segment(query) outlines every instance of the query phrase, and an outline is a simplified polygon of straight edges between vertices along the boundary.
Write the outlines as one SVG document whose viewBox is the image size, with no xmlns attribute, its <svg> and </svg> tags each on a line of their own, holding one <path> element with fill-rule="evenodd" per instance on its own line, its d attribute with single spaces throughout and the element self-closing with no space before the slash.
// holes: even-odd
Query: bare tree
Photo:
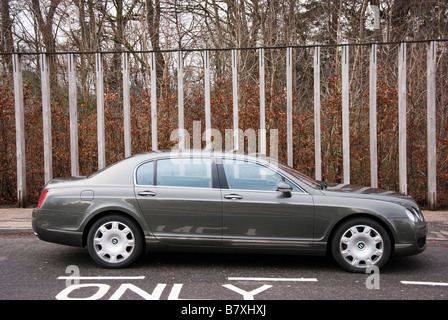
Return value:
<svg viewBox="0 0 448 320">
<path fill-rule="evenodd" d="M 13 22 L 10 15 L 10 2 L 11 1 L 7 0 L 2 1 L 0 14 L 1 22 L 0 52 L 14 52 L 13 35 L 12 30 L 12 26 Z M 2 60 L 4 65 L 2 70 L 8 71 L 12 70 L 11 60 L 11 56 L 7 55 L 4 55 Z"/>
<path fill-rule="evenodd" d="M 165 67 L 166 63 L 163 54 L 159 51 L 161 50 L 160 37 L 161 32 L 160 31 L 162 13 L 160 0 L 146 0 L 145 4 L 146 14 L 146 24 L 148 33 L 149 33 L 152 46 L 152 50 L 156 51 L 156 60 L 157 64 L 156 69 L 158 79 L 162 79 L 165 71 Z M 160 88 L 159 93 L 163 93 L 163 81 L 160 81 L 159 84 Z"/>
<path fill-rule="evenodd" d="M 31 0 L 32 8 L 34 16 L 37 22 L 37 27 L 40 33 L 44 47 L 46 52 L 56 52 L 56 36 L 54 31 L 55 27 L 55 19 L 56 10 L 62 0 L 51 0 L 47 11 L 40 0 Z M 50 72 L 54 74 L 56 71 L 56 64 L 54 56 L 50 56 L 49 62 Z"/>
</svg>

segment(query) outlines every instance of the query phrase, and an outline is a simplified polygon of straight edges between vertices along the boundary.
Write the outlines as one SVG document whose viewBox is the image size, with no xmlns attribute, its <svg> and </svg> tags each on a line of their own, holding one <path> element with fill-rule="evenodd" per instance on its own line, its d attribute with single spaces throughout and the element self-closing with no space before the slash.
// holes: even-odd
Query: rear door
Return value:
<svg viewBox="0 0 448 320">
<path fill-rule="evenodd" d="M 145 163 L 138 167 L 136 171 L 136 179 L 135 194 L 147 222 L 154 236 L 162 242 L 169 244 L 182 245 L 202 245 L 213 246 L 222 245 L 222 213 L 221 194 L 215 164 L 213 158 L 167 158 Z"/>
</svg>

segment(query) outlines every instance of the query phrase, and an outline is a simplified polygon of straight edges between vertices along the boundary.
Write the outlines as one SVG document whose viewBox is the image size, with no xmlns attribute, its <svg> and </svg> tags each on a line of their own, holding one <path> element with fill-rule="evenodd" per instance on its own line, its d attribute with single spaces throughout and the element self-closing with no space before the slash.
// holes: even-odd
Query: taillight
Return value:
<svg viewBox="0 0 448 320">
<path fill-rule="evenodd" d="M 37 209 L 41 209 L 40 208 L 46 197 L 48 193 L 48 190 L 44 190 L 39 199 Z"/>
</svg>

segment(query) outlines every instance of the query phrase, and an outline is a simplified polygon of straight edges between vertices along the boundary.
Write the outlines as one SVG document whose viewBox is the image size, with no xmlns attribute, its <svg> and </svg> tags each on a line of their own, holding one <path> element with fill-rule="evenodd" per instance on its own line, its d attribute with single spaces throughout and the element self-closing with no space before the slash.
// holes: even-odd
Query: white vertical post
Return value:
<svg viewBox="0 0 448 320">
<path fill-rule="evenodd" d="M 293 66 L 292 59 L 292 48 L 288 46 L 287 50 L 286 61 L 287 85 L 287 162 L 288 166 L 293 166 L 293 144 L 292 123 L 292 108 L 293 110 L 292 101 L 292 64 Z"/>
<path fill-rule="evenodd" d="M 49 68 L 47 59 L 47 55 L 43 53 L 44 54 L 40 54 L 41 74 L 42 107 L 43 122 L 44 156 L 44 169 L 45 183 L 49 182 L 52 178 L 52 149 L 51 126 L 51 108 L 50 91 Z"/>
<path fill-rule="evenodd" d="M 315 148 L 315 180 L 322 180 L 322 174 L 321 165 L 322 161 L 321 152 L 321 103 L 320 96 L 321 92 L 320 85 L 320 47 L 316 46 L 314 50 L 314 118 Z"/>
<path fill-rule="evenodd" d="M 259 84 L 260 106 L 260 120 L 259 143 L 259 153 L 266 155 L 266 119 L 265 112 L 266 114 L 265 107 L 265 78 L 264 55 L 264 49 L 260 47 L 259 52 Z"/>
<path fill-rule="evenodd" d="M 103 69 L 102 58 L 101 53 L 95 53 L 96 63 L 96 88 L 97 110 L 97 129 L 98 151 L 98 169 L 102 169 L 106 166 L 105 153 L 105 130 L 104 107 L 104 99 L 103 76 Z"/>
<path fill-rule="evenodd" d="M 436 60 L 437 48 L 435 40 L 429 43 L 427 54 L 427 122 L 428 156 L 428 202 L 430 210 L 437 210 L 437 173 L 436 166 L 437 168 L 436 153 Z"/>
<path fill-rule="evenodd" d="M 182 51 L 178 51 L 178 70 L 177 68 L 178 74 L 178 118 L 179 146 L 182 151 L 185 147 L 186 141 L 185 142 L 184 125 L 184 97 L 183 74 L 183 56 Z"/>
<path fill-rule="evenodd" d="M 211 148 L 211 103 L 210 80 L 210 55 L 209 50 L 205 50 L 204 70 L 205 72 L 204 76 L 205 104 L 205 123 L 206 129 L 205 133 L 206 137 L 206 144 L 207 148 Z"/>
<path fill-rule="evenodd" d="M 122 61 L 123 91 L 123 104 L 124 126 L 124 136 L 125 158 L 130 157 L 132 152 L 131 149 L 131 126 L 130 103 L 130 75 L 129 70 L 128 53 L 123 51 L 122 57 Z"/>
<path fill-rule="evenodd" d="M 400 192 L 407 195 L 407 158 L 406 154 L 407 148 L 406 125 L 407 127 L 406 112 L 406 47 L 406 43 L 401 43 L 400 45 L 398 57 L 398 95 L 399 139 L 399 184 Z"/>
<path fill-rule="evenodd" d="M 77 102 L 77 97 L 76 74 L 76 62 L 73 54 L 69 54 L 68 59 L 68 68 L 69 90 L 69 103 L 70 125 L 70 138 L 71 160 L 71 176 L 79 176 L 79 160 L 78 137 L 78 125 Z"/>
<path fill-rule="evenodd" d="M 378 175 L 377 152 L 377 45 L 373 43 L 371 48 L 370 63 L 369 86 L 369 124 L 370 134 L 370 162 L 371 184 L 372 188 L 378 188 Z"/>
<path fill-rule="evenodd" d="M 238 104 L 238 86 L 237 63 L 237 50 L 233 49 L 232 52 L 232 78 L 233 100 L 233 126 L 234 132 L 233 136 L 234 140 L 234 150 L 238 150 L 239 148 L 239 133 Z"/>
<path fill-rule="evenodd" d="M 343 146 L 343 184 L 350 184 L 350 152 L 349 129 L 350 126 L 349 121 L 349 48 L 346 44 L 342 48 L 342 113 L 342 124 Z"/>
<path fill-rule="evenodd" d="M 157 94 L 156 71 L 156 61 L 155 52 L 151 52 L 151 61 L 150 65 L 151 71 L 150 79 L 151 83 L 151 128 L 152 146 L 152 150 L 158 150 L 158 142 L 157 119 Z"/>
<path fill-rule="evenodd" d="M 16 151 L 17 173 L 17 191 L 18 207 L 26 207 L 26 173 L 25 150 L 25 137 L 24 114 L 23 86 L 22 71 L 22 66 L 20 58 L 18 54 L 13 54 L 13 66 L 14 88 L 15 110 L 16 141 Z"/>
</svg>

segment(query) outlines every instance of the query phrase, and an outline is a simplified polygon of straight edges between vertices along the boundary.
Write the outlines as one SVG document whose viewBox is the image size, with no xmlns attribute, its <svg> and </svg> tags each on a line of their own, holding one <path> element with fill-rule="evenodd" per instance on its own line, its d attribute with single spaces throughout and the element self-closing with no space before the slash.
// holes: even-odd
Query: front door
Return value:
<svg viewBox="0 0 448 320">
<path fill-rule="evenodd" d="M 261 164 L 241 160 L 223 159 L 222 164 L 229 189 L 222 189 L 223 209 L 223 235 L 224 245 L 236 247 L 259 247 L 293 249 L 306 249 L 311 247 L 313 243 L 314 209 L 312 196 L 303 191 L 274 170 Z M 284 182 L 292 186 L 292 192 L 290 197 L 277 190 L 278 182 Z"/>
</svg>

